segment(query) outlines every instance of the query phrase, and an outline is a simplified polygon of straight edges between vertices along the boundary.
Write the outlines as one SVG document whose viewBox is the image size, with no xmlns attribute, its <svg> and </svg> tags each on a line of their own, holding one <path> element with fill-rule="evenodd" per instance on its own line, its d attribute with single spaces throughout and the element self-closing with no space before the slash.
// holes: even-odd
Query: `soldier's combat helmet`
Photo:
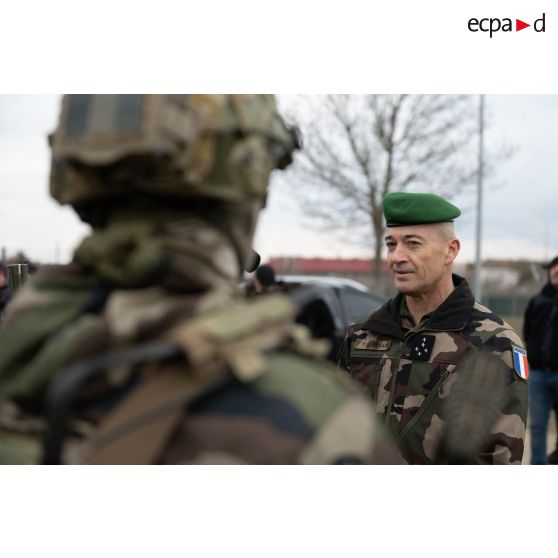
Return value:
<svg viewBox="0 0 558 558">
<path fill-rule="evenodd" d="M 286 127 L 277 112 L 274 97 L 270 95 L 66 95 L 63 100 L 58 126 L 50 139 L 52 158 L 50 181 L 50 193 L 60 204 L 72 204 L 86 222 L 88 213 L 78 211 L 92 202 L 110 207 L 111 202 L 140 193 L 179 200 L 212 199 L 235 203 L 263 203 L 271 170 L 286 167 L 292 160 L 292 153 L 298 146 L 298 132 Z"/>
</svg>

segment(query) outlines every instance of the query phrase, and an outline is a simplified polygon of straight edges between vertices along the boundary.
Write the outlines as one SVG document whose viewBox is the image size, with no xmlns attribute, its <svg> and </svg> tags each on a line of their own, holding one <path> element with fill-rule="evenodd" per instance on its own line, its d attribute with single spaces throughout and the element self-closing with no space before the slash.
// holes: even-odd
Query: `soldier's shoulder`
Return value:
<svg viewBox="0 0 558 558">
<path fill-rule="evenodd" d="M 261 375 L 261 386 L 276 388 L 284 393 L 291 393 L 302 400 L 306 400 L 312 405 L 316 404 L 334 406 L 343 400 L 356 394 L 360 394 L 360 391 L 354 382 L 344 373 L 340 371 L 330 362 L 318 356 L 312 356 L 290 348 L 274 351 L 268 358 L 268 367 L 265 374 Z"/>
<path fill-rule="evenodd" d="M 254 401 L 265 402 L 268 415 L 284 429 L 290 429 L 307 440 L 299 460 L 304 463 L 331 463 L 347 459 L 367 463 L 371 458 L 376 429 L 373 409 L 356 384 L 324 357 L 328 346 L 311 338 L 305 327 L 291 323 L 292 302 L 282 295 L 271 295 L 255 302 L 245 303 L 220 311 L 211 318 L 202 318 L 202 323 L 190 325 L 193 340 L 199 339 L 203 329 L 205 339 L 213 338 L 215 351 L 223 357 L 236 382 L 240 382 L 247 397 Z"/>
<path fill-rule="evenodd" d="M 239 300 L 226 303 L 213 310 L 189 317 L 168 332 L 167 339 L 179 343 L 192 366 L 205 364 L 208 354 L 216 355 L 225 362 L 239 380 L 264 386 L 276 388 L 286 393 L 290 389 L 303 390 L 306 381 L 315 383 L 322 378 L 321 370 L 326 378 L 335 377 L 335 383 L 339 381 L 335 367 L 325 359 L 329 346 L 326 341 L 313 339 L 307 327 L 292 322 L 298 310 L 287 296 L 280 294 L 259 297 L 250 301 Z"/>
<path fill-rule="evenodd" d="M 280 398 L 302 416 L 310 427 L 313 433 L 300 457 L 300 463 L 369 463 L 376 459 L 377 445 L 382 436 L 382 431 L 378 428 L 373 409 L 358 387 L 347 375 L 342 373 L 327 361 L 290 351 L 275 351 L 269 358 L 268 370 L 252 384 L 257 392 L 275 398 Z"/>
<path fill-rule="evenodd" d="M 524 344 L 521 338 L 511 325 L 487 307 L 476 302 L 473 308 L 469 322 L 466 331 L 466 335 L 473 346 L 480 349 L 489 351 L 499 356 L 509 368 L 514 368 L 513 353 L 515 349 L 524 350 Z"/>
<path fill-rule="evenodd" d="M 523 342 L 518 334 L 511 325 L 497 314 L 482 304 L 475 302 L 466 330 L 466 333 L 476 342 L 484 345 L 488 345 L 500 341 L 505 344 L 512 344 L 519 347 L 523 347 Z"/>
</svg>

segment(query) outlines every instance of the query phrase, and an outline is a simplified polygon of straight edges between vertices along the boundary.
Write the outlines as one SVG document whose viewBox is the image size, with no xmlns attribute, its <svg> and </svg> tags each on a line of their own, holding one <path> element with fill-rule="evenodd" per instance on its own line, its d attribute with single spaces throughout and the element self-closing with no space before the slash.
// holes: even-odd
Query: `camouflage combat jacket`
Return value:
<svg viewBox="0 0 558 558">
<path fill-rule="evenodd" d="M 413 327 L 412 321 L 400 313 L 403 297 L 400 293 L 367 318 L 348 329 L 340 363 L 354 379 L 366 387 L 367 392 L 375 401 L 376 410 L 396 438 L 403 456 L 411 464 L 436 464 L 438 451 L 445 429 L 442 410 L 444 399 L 448 397 L 460 373 L 460 364 L 469 351 L 486 350 L 502 359 L 506 366 L 501 368 L 506 375 L 506 402 L 496 422 L 487 434 L 487 443 L 476 461 L 480 464 L 520 464 L 523 456 L 528 394 L 527 383 L 514 369 L 513 355 L 514 347 L 523 348 L 522 340 L 509 325 L 491 311 L 474 300 L 472 292 L 464 279 L 453 275 L 455 288 L 447 299 L 433 312 L 425 317 L 417 327 Z"/>
<path fill-rule="evenodd" d="M 302 464 L 394 462 L 398 455 L 393 445 L 387 453 L 382 450 L 387 438 L 377 427 L 373 409 L 352 383 L 316 354 L 320 352 L 300 327 L 292 324 L 294 305 L 283 295 L 266 296 L 253 302 L 232 299 L 228 294 L 209 289 L 205 294 L 171 293 L 159 288 L 99 290 L 96 278 L 75 265 L 45 267 L 14 301 L 6 328 L 0 335 L 0 463 L 39 463 L 42 459 L 42 448 L 50 425 L 45 416 L 46 397 L 61 371 L 97 357 L 132 348 L 146 352 L 145 364 L 115 361 L 101 376 L 83 386 L 65 427 L 62 463 L 214 463 Z M 145 350 L 155 342 L 174 343 L 182 349 L 178 356 L 157 358 Z M 157 444 L 147 444 L 146 439 L 156 437 Z"/>
</svg>

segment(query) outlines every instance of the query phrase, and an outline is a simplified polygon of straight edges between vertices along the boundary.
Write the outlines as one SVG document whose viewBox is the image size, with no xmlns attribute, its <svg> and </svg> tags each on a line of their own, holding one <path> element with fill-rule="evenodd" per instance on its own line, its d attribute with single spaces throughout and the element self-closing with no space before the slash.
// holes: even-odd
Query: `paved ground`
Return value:
<svg viewBox="0 0 558 558">
<path fill-rule="evenodd" d="M 547 455 L 553 451 L 556 446 L 557 431 L 556 430 L 556 422 L 553 412 L 550 417 L 549 424 L 548 434 L 547 439 Z M 530 439 L 530 434 L 529 425 L 528 425 L 526 437 L 526 441 L 524 454 L 522 464 L 524 465 L 530 463 L 531 454 Z"/>
</svg>

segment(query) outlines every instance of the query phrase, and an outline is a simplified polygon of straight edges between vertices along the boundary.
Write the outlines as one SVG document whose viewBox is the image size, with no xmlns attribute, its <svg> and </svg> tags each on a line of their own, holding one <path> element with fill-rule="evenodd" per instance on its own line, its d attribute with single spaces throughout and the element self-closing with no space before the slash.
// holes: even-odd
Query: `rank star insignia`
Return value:
<svg viewBox="0 0 558 558">
<path fill-rule="evenodd" d="M 428 361 L 432 352 L 434 345 L 435 340 L 435 336 L 431 335 L 420 335 L 414 340 L 412 345 L 411 350 L 410 358 L 414 360 L 421 360 Z"/>
</svg>

